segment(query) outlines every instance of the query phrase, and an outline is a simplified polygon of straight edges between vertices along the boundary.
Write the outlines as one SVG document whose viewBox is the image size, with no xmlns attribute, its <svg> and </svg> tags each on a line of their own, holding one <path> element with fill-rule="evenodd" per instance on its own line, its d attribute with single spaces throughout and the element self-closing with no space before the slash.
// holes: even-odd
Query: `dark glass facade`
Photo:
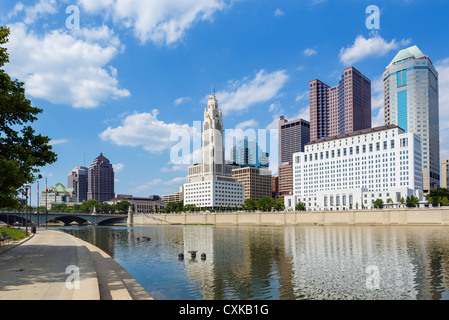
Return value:
<svg viewBox="0 0 449 320">
<path fill-rule="evenodd" d="M 95 159 L 89 168 L 88 175 L 88 200 L 94 199 L 101 203 L 115 198 L 114 183 L 114 174 L 113 167 L 109 160 L 101 154 L 100 156 Z"/>
</svg>

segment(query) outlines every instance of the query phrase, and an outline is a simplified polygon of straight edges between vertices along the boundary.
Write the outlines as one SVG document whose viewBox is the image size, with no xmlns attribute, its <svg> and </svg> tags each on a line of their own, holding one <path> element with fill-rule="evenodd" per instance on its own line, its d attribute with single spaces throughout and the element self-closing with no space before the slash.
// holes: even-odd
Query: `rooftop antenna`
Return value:
<svg viewBox="0 0 449 320">
<path fill-rule="evenodd" d="M 215 95 L 215 87 L 213 84 L 211 87 L 211 94 L 214 95 Z"/>
</svg>

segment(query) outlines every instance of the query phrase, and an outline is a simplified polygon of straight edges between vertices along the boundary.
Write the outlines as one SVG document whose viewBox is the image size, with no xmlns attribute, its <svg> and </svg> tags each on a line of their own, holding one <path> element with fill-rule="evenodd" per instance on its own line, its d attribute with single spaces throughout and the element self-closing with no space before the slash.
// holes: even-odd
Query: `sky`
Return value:
<svg viewBox="0 0 449 320">
<path fill-rule="evenodd" d="M 46 179 L 49 187 L 59 182 L 67 186 L 67 173 L 77 166 L 89 166 L 101 152 L 111 161 L 115 170 L 115 193 L 142 197 L 175 193 L 184 184 L 189 164 L 200 161 L 198 139 L 208 96 L 214 91 L 223 114 L 224 128 L 230 130 L 240 129 L 256 132 L 270 154 L 270 164 L 273 174 L 277 173 L 278 158 L 276 140 L 279 117 L 309 120 L 308 82 L 316 78 L 332 86 L 337 85 L 345 67 L 354 66 L 372 81 L 372 112 L 373 126 L 383 125 L 383 72 L 399 50 L 416 45 L 432 60 L 439 73 L 441 158 L 449 158 L 449 144 L 444 138 L 449 131 L 449 98 L 448 1 L 406 0 L 375 1 L 353 0 L 271 0 L 54 0 L 12 1 L 0 1 L 0 24 L 11 28 L 11 34 L 7 46 L 11 62 L 4 67 L 11 77 L 24 82 L 27 96 L 34 106 L 44 110 L 32 127 L 39 133 L 50 137 L 59 161 L 40 169 L 43 177 L 38 183 L 42 192 Z M 373 4 L 379 9 L 378 18 L 370 8 Z M 37 184 L 33 184 L 32 195 L 36 200 Z"/>
</svg>

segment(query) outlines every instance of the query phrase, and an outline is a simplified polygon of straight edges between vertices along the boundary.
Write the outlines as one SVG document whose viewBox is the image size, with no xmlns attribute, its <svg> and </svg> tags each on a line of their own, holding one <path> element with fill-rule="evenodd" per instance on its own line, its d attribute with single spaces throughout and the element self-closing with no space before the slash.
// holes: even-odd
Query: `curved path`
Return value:
<svg viewBox="0 0 449 320">
<path fill-rule="evenodd" d="M 25 240 L 0 246 L 0 300 L 152 300 L 148 293 L 112 258 L 100 249 L 80 239 L 60 231 L 38 229 L 37 233 Z M 80 280 L 73 282 L 75 278 Z"/>
</svg>

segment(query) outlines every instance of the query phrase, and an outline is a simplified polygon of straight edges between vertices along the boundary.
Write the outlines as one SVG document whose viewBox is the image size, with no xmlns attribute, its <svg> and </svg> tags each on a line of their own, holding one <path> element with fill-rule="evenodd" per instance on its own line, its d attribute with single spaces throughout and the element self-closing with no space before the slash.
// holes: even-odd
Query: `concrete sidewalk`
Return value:
<svg viewBox="0 0 449 320">
<path fill-rule="evenodd" d="M 114 259 L 98 248 L 80 239 L 60 231 L 38 229 L 37 233 L 28 239 L 17 244 L 7 244 L 0 248 L 0 300 L 152 300 L 149 295 Z M 75 274 L 71 270 L 79 270 L 79 289 L 73 286 L 74 282 L 70 281 Z"/>
</svg>

